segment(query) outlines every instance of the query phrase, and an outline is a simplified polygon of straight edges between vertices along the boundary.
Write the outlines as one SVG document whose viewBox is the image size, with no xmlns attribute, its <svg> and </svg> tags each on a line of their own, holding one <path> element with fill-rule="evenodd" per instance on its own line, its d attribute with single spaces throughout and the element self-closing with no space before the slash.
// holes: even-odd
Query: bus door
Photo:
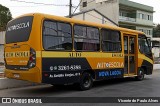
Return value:
<svg viewBox="0 0 160 106">
<path fill-rule="evenodd" d="M 137 43 L 136 36 L 132 35 L 129 35 L 125 34 L 123 40 L 124 38 L 124 55 L 125 53 L 124 58 L 125 63 L 124 61 L 125 64 L 124 67 L 125 65 L 124 70 L 124 74 L 128 76 L 132 75 L 136 75 L 137 70 L 136 65 L 137 67 L 136 62 L 137 64 L 136 59 L 137 61 L 136 57 L 137 59 L 136 51 Z"/>
</svg>

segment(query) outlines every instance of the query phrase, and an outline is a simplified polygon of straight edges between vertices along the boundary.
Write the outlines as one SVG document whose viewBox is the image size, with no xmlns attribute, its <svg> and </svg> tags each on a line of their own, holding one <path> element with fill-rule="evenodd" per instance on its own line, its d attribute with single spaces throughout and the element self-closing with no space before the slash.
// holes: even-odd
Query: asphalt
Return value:
<svg viewBox="0 0 160 106">
<path fill-rule="evenodd" d="M 153 74 L 149 76 L 145 76 L 145 79 L 142 81 L 136 81 L 132 78 L 113 80 L 105 81 L 95 82 L 93 87 L 91 90 L 85 91 L 79 91 L 72 86 L 68 86 L 60 88 L 56 88 L 56 87 L 50 85 L 46 85 L 34 86 L 34 84 L 26 81 L 22 81 L 7 79 L 1 79 L 0 82 L 0 87 L 3 86 L 8 86 L 12 87 L 16 86 L 16 88 L 10 89 L 6 89 L 0 90 L 0 97 L 78 97 L 127 97 L 159 97 L 160 93 L 160 83 L 159 85 L 160 79 L 160 63 L 159 65 L 155 65 L 154 68 Z M 112 103 L 114 104 L 96 103 L 62 103 L 58 103 L 50 104 L 52 103 L 49 103 L 45 104 L 23 104 L 23 106 L 31 106 L 29 105 L 36 106 L 84 106 L 111 106 L 159 106 L 160 104 L 154 103 L 156 104 L 146 103 L 140 103 L 142 104 L 136 103 L 132 104 L 128 103 L 126 104 L 122 103 L 120 104 Z M 0 104 L 0 106 L 22 106 L 22 104 Z M 25 86 L 27 87 L 22 87 Z"/>
<path fill-rule="evenodd" d="M 39 84 L 26 81 L 12 79 L 4 78 L 0 78 L 0 90 L 5 89 L 17 88 L 21 87 L 32 86 L 40 85 Z M 155 64 L 154 66 L 154 70 L 159 70 L 160 68 L 160 64 Z"/>
</svg>

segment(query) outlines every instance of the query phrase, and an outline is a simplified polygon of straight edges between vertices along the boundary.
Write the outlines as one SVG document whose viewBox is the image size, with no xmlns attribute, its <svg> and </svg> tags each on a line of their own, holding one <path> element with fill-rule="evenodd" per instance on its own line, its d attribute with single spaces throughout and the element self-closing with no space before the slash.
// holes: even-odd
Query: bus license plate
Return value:
<svg viewBox="0 0 160 106">
<path fill-rule="evenodd" d="M 19 78 L 21 76 L 18 74 L 14 74 L 15 79 L 16 78 Z"/>
</svg>

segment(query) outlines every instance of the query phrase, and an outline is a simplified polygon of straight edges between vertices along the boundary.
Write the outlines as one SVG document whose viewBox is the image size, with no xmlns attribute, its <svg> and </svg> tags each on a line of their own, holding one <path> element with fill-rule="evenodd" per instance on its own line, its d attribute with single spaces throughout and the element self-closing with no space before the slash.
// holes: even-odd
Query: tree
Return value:
<svg viewBox="0 0 160 106">
<path fill-rule="evenodd" d="M 155 28 L 154 26 L 153 33 L 153 37 L 160 37 L 160 24 L 158 24 Z"/>
<path fill-rule="evenodd" d="M 10 21 L 12 19 L 12 15 L 9 9 L 9 8 L 6 7 L 1 5 L 0 3 L 0 31 L 4 31 L 6 28 L 6 26 L 9 20 Z"/>
</svg>

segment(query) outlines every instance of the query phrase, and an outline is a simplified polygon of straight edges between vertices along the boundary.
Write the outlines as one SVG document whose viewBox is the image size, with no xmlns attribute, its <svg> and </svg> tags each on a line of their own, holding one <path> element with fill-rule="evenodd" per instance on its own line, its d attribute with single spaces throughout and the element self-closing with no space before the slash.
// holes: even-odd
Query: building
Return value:
<svg viewBox="0 0 160 106">
<path fill-rule="evenodd" d="M 153 12 L 154 14 L 153 7 L 152 7 L 137 3 L 127 0 L 82 0 L 80 7 L 80 13 L 74 14 L 73 17 L 74 18 L 90 21 L 91 21 L 104 24 L 110 24 L 115 25 L 115 23 L 119 25 L 121 27 L 128 28 L 145 32 L 147 36 L 152 38 L 153 26 Z M 103 20 L 106 19 L 105 17 L 110 20 L 108 20 L 104 22 Z M 99 12 L 99 14 L 96 13 L 95 10 Z"/>
<path fill-rule="evenodd" d="M 79 20 L 84 20 L 88 21 L 93 22 L 104 24 L 108 24 L 116 26 L 118 26 L 118 23 L 117 23 L 111 19 L 104 15 L 102 13 L 95 9 L 91 9 L 77 13 L 72 16 L 72 18 L 81 19 Z"/>
<path fill-rule="evenodd" d="M 152 38 L 153 32 L 153 16 L 154 10 L 153 12 L 153 7 L 152 7 L 145 5 L 133 2 L 126 0 L 119 0 L 119 26 L 122 27 L 128 28 L 141 31 L 145 33 L 146 33 L 147 36 Z"/>
<path fill-rule="evenodd" d="M 118 4 L 117 0 L 109 0 L 106 2 L 101 2 L 97 0 L 82 0 L 81 4 L 80 5 L 80 12 L 76 14 L 74 14 L 72 18 L 74 18 L 88 21 L 93 22 L 104 24 L 109 24 L 113 25 L 118 26 L 118 20 L 119 20 L 117 16 L 118 12 L 119 14 Z"/>
<path fill-rule="evenodd" d="M 0 65 L 4 63 L 4 50 L 5 36 L 5 31 L 1 32 L 0 33 Z"/>
</svg>

